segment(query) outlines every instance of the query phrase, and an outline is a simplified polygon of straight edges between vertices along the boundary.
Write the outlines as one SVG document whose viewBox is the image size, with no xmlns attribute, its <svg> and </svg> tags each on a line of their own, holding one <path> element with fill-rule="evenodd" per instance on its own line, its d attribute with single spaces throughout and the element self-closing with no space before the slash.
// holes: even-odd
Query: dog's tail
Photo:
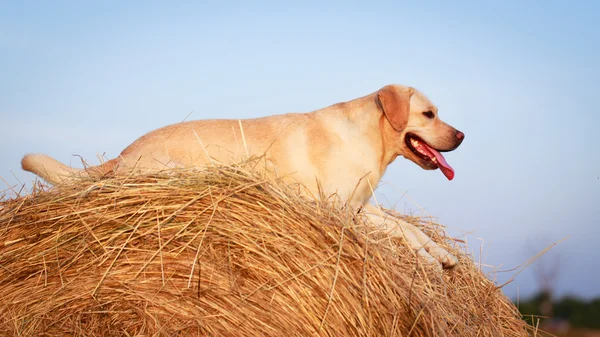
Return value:
<svg viewBox="0 0 600 337">
<path fill-rule="evenodd" d="M 49 156 L 42 154 L 26 154 L 21 161 L 22 169 L 33 173 L 44 179 L 46 181 L 54 185 L 68 180 L 76 175 L 83 177 L 88 176 L 93 173 L 103 174 L 99 171 L 104 171 L 108 168 L 114 168 L 115 164 L 113 161 L 109 161 L 101 165 L 94 167 L 89 167 L 85 169 L 78 169 L 70 167 L 60 162 Z"/>
</svg>

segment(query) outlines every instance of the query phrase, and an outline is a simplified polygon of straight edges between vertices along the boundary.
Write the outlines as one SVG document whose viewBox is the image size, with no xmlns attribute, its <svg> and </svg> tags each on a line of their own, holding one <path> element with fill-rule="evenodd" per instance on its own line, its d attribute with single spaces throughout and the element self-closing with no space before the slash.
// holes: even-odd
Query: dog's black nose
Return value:
<svg viewBox="0 0 600 337">
<path fill-rule="evenodd" d="M 461 141 L 463 140 L 465 136 L 463 132 L 459 131 L 457 131 L 456 135 L 457 139 Z"/>
</svg>

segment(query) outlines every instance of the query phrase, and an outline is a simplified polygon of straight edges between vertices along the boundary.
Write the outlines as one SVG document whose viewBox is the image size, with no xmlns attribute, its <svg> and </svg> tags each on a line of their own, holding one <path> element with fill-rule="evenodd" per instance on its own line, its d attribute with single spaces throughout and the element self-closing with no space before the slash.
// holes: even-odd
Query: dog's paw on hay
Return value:
<svg viewBox="0 0 600 337">
<path fill-rule="evenodd" d="M 326 203 L 318 203 L 299 197 L 289 188 L 279 183 L 234 167 L 219 167 L 200 172 L 182 171 L 177 173 L 122 177 L 59 187 L 4 201 L 0 205 L 0 335 L 38 336 L 43 335 L 106 336 L 113 335 L 246 336 L 527 336 L 528 328 L 513 305 L 440 230 L 430 227 L 425 229 L 438 244 L 460 257 L 460 264 L 452 270 L 441 272 L 431 265 L 422 263 L 404 243 L 388 239 L 360 222 L 355 222 L 351 214 Z"/>
</svg>

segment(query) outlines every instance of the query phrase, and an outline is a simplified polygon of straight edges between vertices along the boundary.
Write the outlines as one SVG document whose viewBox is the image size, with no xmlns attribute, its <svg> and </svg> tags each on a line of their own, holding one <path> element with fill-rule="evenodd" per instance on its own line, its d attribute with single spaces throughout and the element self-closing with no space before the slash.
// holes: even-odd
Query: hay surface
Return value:
<svg viewBox="0 0 600 337">
<path fill-rule="evenodd" d="M 440 244 L 460 257 L 460 267 L 442 273 L 420 262 L 401 240 L 393 241 L 379 234 L 344 210 L 298 197 L 293 190 L 276 181 L 266 179 L 239 167 L 219 167 L 198 173 L 189 171 L 88 181 L 62 188 L 36 191 L 31 195 L 0 202 L 0 336 L 113 336 L 527 336 L 527 328 L 513 304 L 475 266 L 468 256 L 436 226 L 426 224 L 426 231 Z M 415 224 L 420 219 L 406 218 Z"/>
</svg>

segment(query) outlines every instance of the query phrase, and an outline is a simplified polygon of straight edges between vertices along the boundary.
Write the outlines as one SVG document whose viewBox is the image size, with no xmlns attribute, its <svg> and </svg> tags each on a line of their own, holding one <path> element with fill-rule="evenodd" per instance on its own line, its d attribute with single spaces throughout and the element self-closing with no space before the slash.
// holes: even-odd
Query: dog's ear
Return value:
<svg viewBox="0 0 600 337">
<path fill-rule="evenodd" d="M 408 121 L 410 109 L 410 99 L 414 92 L 414 89 L 410 87 L 406 88 L 401 88 L 392 85 L 388 85 L 377 91 L 377 99 L 386 117 L 392 126 L 397 131 L 402 131 L 406 126 Z"/>
</svg>

